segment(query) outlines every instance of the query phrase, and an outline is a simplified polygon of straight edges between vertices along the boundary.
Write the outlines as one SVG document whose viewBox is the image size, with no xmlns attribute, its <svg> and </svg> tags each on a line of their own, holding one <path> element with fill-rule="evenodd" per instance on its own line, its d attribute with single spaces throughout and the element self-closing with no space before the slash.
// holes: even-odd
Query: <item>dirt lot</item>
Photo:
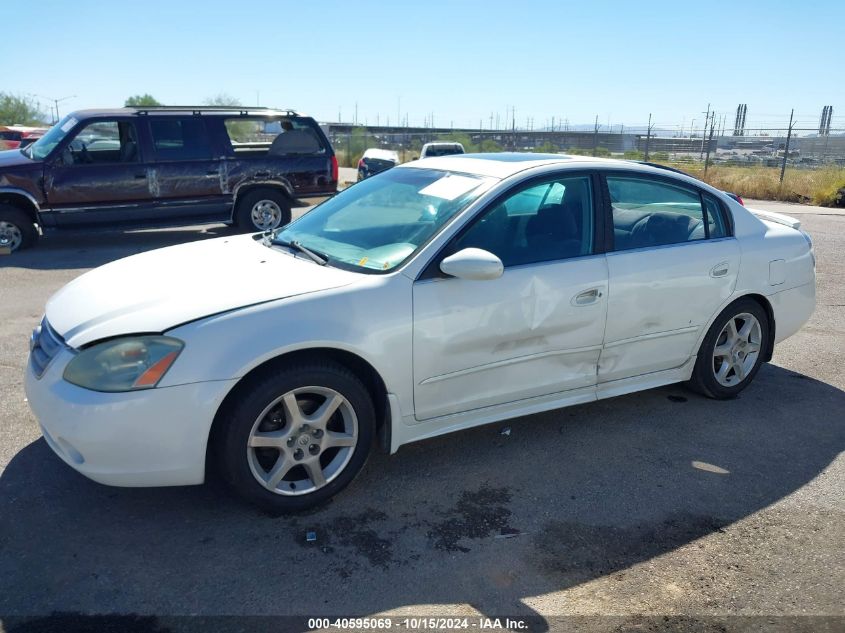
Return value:
<svg viewBox="0 0 845 633">
<path fill-rule="evenodd" d="M 352 486 L 328 506 L 305 516 L 271 518 L 238 503 L 214 486 L 167 489 L 117 489 L 93 484 L 64 465 L 47 447 L 25 402 L 22 381 L 29 335 L 50 293 L 89 268 L 135 252 L 223 233 L 221 227 L 50 237 L 37 249 L 0 260 L 0 631 L 70 630 L 78 622 L 109 623 L 114 631 L 163 631 L 178 628 L 169 615 L 279 615 L 452 614 L 530 617 L 531 628 L 617 631 L 840 630 L 845 626 L 845 457 L 845 215 L 828 210 L 777 205 L 777 210 L 797 213 L 815 240 L 818 259 L 818 309 L 801 332 L 778 347 L 774 359 L 737 401 L 713 402 L 674 386 L 484 427 L 402 448 L 395 456 L 375 455 Z M 221 629 L 226 621 L 211 619 L 198 630 Z M 127 619 L 85 620 L 107 612 Z M 306 531 L 317 531 L 317 543 L 305 543 Z M 25 618 L 62 614 L 48 622 Z"/>
</svg>

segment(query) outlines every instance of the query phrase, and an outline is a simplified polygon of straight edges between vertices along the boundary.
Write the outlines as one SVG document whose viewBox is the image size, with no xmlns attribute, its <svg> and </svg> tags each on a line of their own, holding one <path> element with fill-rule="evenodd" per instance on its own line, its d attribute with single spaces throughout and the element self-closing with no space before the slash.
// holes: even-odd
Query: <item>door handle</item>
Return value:
<svg viewBox="0 0 845 633">
<path fill-rule="evenodd" d="M 721 262 L 713 267 L 710 271 L 710 276 L 716 278 L 724 277 L 729 271 L 729 262 Z"/>
<path fill-rule="evenodd" d="M 136 173 L 134 176 L 135 179 L 146 179 L 147 177 L 146 173 Z"/>
<path fill-rule="evenodd" d="M 578 307 L 590 305 L 596 303 L 602 296 L 602 291 L 598 288 L 594 288 L 582 292 L 573 297 L 572 302 L 571 300 L 572 305 Z"/>
<path fill-rule="evenodd" d="M 206 175 L 211 176 L 217 176 L 219 175 L 219 171 L 217 170 L 211 170 L 206 172 Z"/>
</svg>

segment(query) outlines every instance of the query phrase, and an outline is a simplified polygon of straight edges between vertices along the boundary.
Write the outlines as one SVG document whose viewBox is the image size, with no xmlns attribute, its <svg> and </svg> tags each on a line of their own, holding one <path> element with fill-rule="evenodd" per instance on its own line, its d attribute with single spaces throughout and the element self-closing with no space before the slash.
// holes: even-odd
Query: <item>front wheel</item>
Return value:
<svg viewBox="0 0 845 633">
<path fill-rule="evenodd" d="M 280 191 L 269 188 L 259 188 L 244 194 L 242 198 L 238 200 L 235 213 L 235 224 L 243 230 L 251 232 L 273 230 L 287 224 L 291 221 L 291 205 L 289 199 Z"/>
<path fill-rule="evenodd" d="M 764 309 L 753 299 L 742 299 L 727 307 L 716 319 L 705 337 L 699 352 L 693 374 L 689 383 L 692 388 L 709 397 L 717 399 L 728 399 L 734 397 L 751 383 L 763 362 L 769 339 L 769 319 Z"/>
<path fill-rule="evenodd" d="M 221 410 L 219 420 L 223 426 L 215 438 L 217 459 L 224 477 L 238 495 L 270 512 L 295 512 L 321 504 L 348 485 L 365 463 L 373 440 L 375 429 L 375 413 L 368 391 L 356 376 L 340 365 L 327 362 L 291 367 L 249 384 L 230 405 Z"/>
<path fill-rule="evenodd" d="M 38 233 L 32 220 L 21 210 L 9 205 L 0 205 L 0 248 L 8 248 L 12 252 L 32 246 L 38 240 Z"/>
</svg>

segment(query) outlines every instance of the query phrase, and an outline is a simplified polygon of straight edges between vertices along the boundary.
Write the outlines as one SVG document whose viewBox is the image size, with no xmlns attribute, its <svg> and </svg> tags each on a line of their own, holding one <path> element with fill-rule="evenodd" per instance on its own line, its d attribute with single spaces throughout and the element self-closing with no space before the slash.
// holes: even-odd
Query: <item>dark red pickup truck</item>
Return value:
<svg viewBox="0 0 845 633">
<path fill-rule="evenodd" d="M 71 113 L 26 149 L 0 151 L 0 246 L 14 250 L 34 244 L 40 230 L 92 227 L 145 227 L 220 222 L 232 223 L 248 231 L 270 230 L 290 222 L 291 207 L 312 204 L 337 192 L 338 172 L 337 159 L 326 136 L 314 119 L 292 111 L 255 108 L 185 107 L 142 107 L 105 110 L 88 110 Z"/>
</svg>

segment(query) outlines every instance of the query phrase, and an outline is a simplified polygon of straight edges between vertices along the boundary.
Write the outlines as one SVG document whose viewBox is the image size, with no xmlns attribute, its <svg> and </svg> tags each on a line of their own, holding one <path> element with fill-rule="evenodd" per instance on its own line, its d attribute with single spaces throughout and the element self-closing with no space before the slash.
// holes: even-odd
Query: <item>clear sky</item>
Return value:
<svg viewBox="0 0 845 633">
<path fill-rule="evenodd" d="M 398 112 L 413 125 L 422 124 L 433 114 L 435 126 L 488 126 L 515 108 L 517 125 L 525 127 L 532 116 L 535 129 L 554 122 L 615 124 L 644 125 L 650 112 L 659 125 L 701 123 L 708 103 L 732 122 L 737 103 L 748 103 L 748 126 L 784 124 L 792 107 L 802 124 L 816 127 L 823 105 L 834 105 L 833 127 L 845 127 L 845 47 L 840 32 L 845 20 L 845 0 L 779 1 L 742 0 L 697 2 L 508 0 L 276 1 L 157 0 L 123 1 L 2 0 L 3 33 L 0 39 L 0 91 L 57 98 L 77 95 L 60 104 L 61 111 L 122 104 L 129 95 L 147 92 L 166 104 L 194 104 L 223 91 L 248 104 L 295 107 L 324 121 L 353 120 L 368 124 L 396 122 Z"/>
</svg>

